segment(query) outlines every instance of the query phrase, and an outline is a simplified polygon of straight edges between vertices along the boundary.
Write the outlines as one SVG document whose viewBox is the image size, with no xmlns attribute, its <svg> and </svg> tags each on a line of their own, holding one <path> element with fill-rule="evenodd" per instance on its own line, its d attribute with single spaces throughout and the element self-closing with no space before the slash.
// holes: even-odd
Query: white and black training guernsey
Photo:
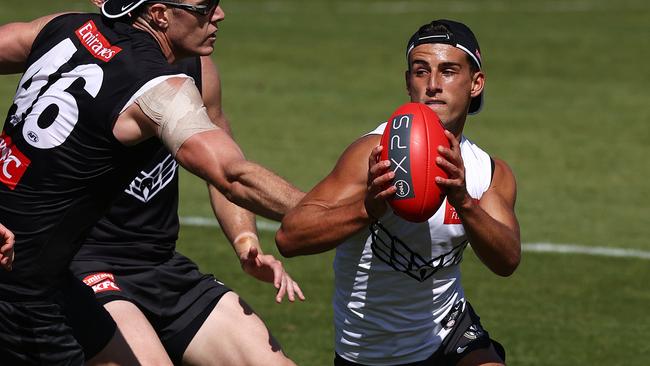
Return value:
<svg viewBox="0 0 650 366">
<path fill-rule="evenodd" d="M 35 40 L 26 65 L 27 70 L 20 81 L 0 137 L 0 221 L 16 235 L 14 268 L 12 272 L 0 271 L 0 300 L 13 301 L 41 299 L 54 294 L 82 240 L 108 207 L 111 201 L 159 150 L 160 143 L 154 138 L 128 148 L 116 140 L 112 132 L 114 121 L 136 94 L 179 71 L 169 64 L 153 37 L 124 23 L 110 23 L 98 14 L 67 14 L 55 18 L 44 27 Z"/>
<path fill-rule="evenodd" d="M 371 230 L 363 230 L 337 247 L 334 263 L 335 283 L 334 305 L 335 339 L 336 352 L 347 360 L 366 365 L 391 365 L 409 363 L 424 360 L 436 351 L 453 326 L 453 316 L 461 311 L 465 303 L 464 291 L 461 285 L 460 262 L 468 241 L 464 228 L 452 206 L 445 200 L 438 211 L 428 221 L 421 223 L 412 223 L 397 217 L 390 209 L 379 221 L 382 226 L 372 225 Z M 466 138 L 462 137 L 460 147 L 466 170 L 466 184 L 469 194 L 475 199 L 480 199 L 490 185 L 493 167 L 490 156 Z M 383 134 L 385 123 L 370 133 Z"/>
<path fill-rule="evenodd" d="M 112 264 L 135 265 L 146 263 L 160 263 L 169 259 L 173 256 L 179 231 L 178 204 L 178 164 L 161 142 L 159 148 L 153 159 L 146 164 L 128 184 L 111 204 L 110 208 L 89 233 L 73 261 L 94 261 L 107 262 Z M 193 78 L 201 91 L 201 61 L 199 56 L 182 60 L 176 64 L 179 71 Z"/>
</svg>

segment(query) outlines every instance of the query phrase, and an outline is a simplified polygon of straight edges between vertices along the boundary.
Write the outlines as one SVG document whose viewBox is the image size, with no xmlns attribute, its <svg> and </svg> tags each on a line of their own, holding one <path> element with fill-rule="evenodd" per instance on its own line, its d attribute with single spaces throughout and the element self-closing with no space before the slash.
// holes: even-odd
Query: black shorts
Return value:
<svg viewBox="0 0 650 366">
<path fill-rule="evenodd" d="M 25 302 L 8 302 L 0 301 L 0 365 L 83 365 L 85 360 L 93 357 L 106 346 L 115 333 L 116 325 L 108 313 L 95 299 L 91 290 L 77 279 L 70 276 L 60 290 L 49 299 Z"/>
<path fill-rule="evenodd" d="M 430 357 L 425 360 L 407 364 L 395 365 L 396 366 L 451 366 L 455 365 L 465 356 L 474 350 L 486 348 L 493 344 L 497 353 L 505 363 L 505 351 L 501 344 L 491 339 L 488 332 L 484 329 L 480 323 L 480 318 L 474 311 L 468 301 L 465 308 L 460 315 L 453 319 L 449 318 L 444 320 L 447 324 L 453 324 L 451 332 L 445 338 L 440 346 Z M 334 366 L 365 366 L 344 359 L 335 353 Z"/>
<path fill-rule="evenodd" d="M 162 263 L 143 263 L 139 265 L 111 264 L 107 261 L 90 260 L 74 260 L 71 267 L 77 277 L 93 288 L 98 301 L 103 304 L 116 300 L 129 301 L 138 307 L 152 325 L 173 362 L 179 364 L 188 345 L 223 295 L 231 290 L 213 276 L 201 273 L 195 263 L 179 253 L 175 252 L 172 258 Z"/>
</svg>

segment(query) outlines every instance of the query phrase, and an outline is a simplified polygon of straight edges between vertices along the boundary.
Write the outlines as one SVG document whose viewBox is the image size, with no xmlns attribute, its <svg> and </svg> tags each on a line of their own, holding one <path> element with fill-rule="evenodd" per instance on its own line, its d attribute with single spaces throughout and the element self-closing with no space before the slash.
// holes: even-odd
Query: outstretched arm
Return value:
<svg viewBox="0 0 650 366">
<path fill-rule="evenodd" d="M 55 17 L 62 14 L 52 14 L 34 20 L 30 22 L 20 22 L 10 23 L 0 26 L 0 74 L 8 74 L 24 72 L 28 56 L 31 51 L 32 45 L 36 37 L 47 23 Z"/>
<path fill-rule="evenodd" d="M 289 257 L 297 255 L 315 254 L 329 250 L 337 246 L 348 237 L 366 227 L 386 211 L 385 199 L 394 193 L 394 188 L 389 184 L 395 174 L 388 170 L 389 165 L 387 161 L 376 163 L 381 150 L 378 146 L 380 135 L 364 136 L 354 143 L 343 153 L 332 172 L 306 195 L 300 203 L 286 215 L 276 236 L 276 244 L 283 255 Z"/>
<path fill-rule="evenodd" d="M 184 77 L 171 77 L 145 92 L 119 116 L 113 128 L 113 133 L 117 140 L 128 146 L 139 143 L 153 136 L 157 136 L 166 146 L 178 162 L 189 171 L 212 184 L 231 201 L 260 215 L 277 220 L 281 219 L 288 210 L 298 202 L 302 194 L 297 188 L 275 174 L 259 165 L 246 160 L 240 148 L 224 130 L 214 125 L 206 113 L 200 93 L 189 79 Z"/>
<path fill-rule="evenodd" d="M 516 270 L 521 258 L 521 250 L 519 224 L 514 209 L 516 198 L 516 184 L 514 174 L 505 162 L 495 159 L 495 169 L 490 187 L 483 195 L 478 203 L 472 199 L 466 189 L 465 178 L 465 170 L 460 151 L 459 141 L 452 134 L 446 131 L 447 136 L 451 143 L 450 149 L 440 147 L 439 151 L 442 155 L 437 162 L 449 175 L 449 179 L 436 178 L 436 182 L 444 188 L 447 194 L 448 201 L 454 206 L 463 224 L 473 249 L 485 265 L 496 274 L 503 276 L 509 276 Z"/>
<path fill-rule="evenodd" d="M 238 206 L 229 201 L 213 186 L 208 184 L 211 203 L 213 211 L 225 235 L 233 247 L 244 271 L 250 275 L 262 281 L 272 283 L 277 290 L 276 295 L 276 302 L 280 303 L 285 295 L 292 303 L 297 297 L 304 301 L 304 296 L 299 286 L 284 269 L 283 264 L 271 255 L 263 253 L 257 234 L 255 217 L 253 213 Z M 209 56 L 205 56 L 201 58 L 202 72 L 202 96 L 210 119 L 232 137 L 232 133 L 229 122 L 221 107 L 221 90 L 220 79 L 217 67 Z"/>
</svg>

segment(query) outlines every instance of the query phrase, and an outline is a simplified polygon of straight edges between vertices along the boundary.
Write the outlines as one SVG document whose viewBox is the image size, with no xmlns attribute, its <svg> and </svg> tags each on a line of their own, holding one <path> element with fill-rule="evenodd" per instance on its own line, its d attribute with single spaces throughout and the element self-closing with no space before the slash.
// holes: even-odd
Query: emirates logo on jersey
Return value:
<svg viewBox="0 0 650 366">
<path fill-rule="evenodd" d="M 109 61 L 122 50 L 120 47 L 112 46 L 105 37 L 101 34 L 92 20 L 90 20 L 74 32 L 86 49 L 97 59 L 107 62 Z"/>
<path fill-rule="evenodd" d="M 14 190 L 20 181 L 22 177 L 31 163 L 31 160 L 24 155 L 13 143 L 10 137 L 6 135 L 3 131 L 0 135 L 0 181 L 7 186 L 10 190 Z"/>
<path fill-rule="evenodd" d="M 453 206 L 446 200 L 445 201 L 445 213 L 444 224 L 448 225 L 451 224 L 462 224 L 462 222 L 457 212 Z M 477 203 L 480 201 L 477 199 L 473 199 L 474 202 Z"/>
<path fill-rule="evenodd" d="M 113 274 L 109 273 L 99 273 L 94 273 L 86 277 L 82 280 L 86 285 L 91 287 L 96 294 L 107 291 L 122 291 L 115 283 L 115 279 Z"/>
</svg>

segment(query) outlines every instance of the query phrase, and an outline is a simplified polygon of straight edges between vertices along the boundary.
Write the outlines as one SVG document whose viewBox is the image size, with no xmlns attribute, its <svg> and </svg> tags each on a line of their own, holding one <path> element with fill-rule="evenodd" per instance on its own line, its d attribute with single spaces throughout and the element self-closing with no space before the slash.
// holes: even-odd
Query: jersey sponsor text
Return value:
<svg viewBox="0 0 650 366">
<path fill-rule="evenodd" d="M 445 201 L 445 213 L 444 224 L 448 225 L 453 224 L 462 224 L 462 222 L 455 208 L 446 200 Z M 472 200 L 476 203 L 480 202 L 476 198 Z"/>
<path fill-rule="evenodd" d="M 109 273 L 95 273 L 85 277 L 82 281 L 87 285 L 91 287 L 96 294 L 107 291 L 122 291 L 116 284 L 113 274 Z"/>
<path fill-rule="evenodd" d="M 9 189 L 14 190 L 20 181 L 22 177 L 31 163 L 31 160 L 24 155 L 16 146 L 13 146 L 11 138 L 3 132 L 0 135 L 0 182 L 6 185 Z"/>
<path fill-rule="evenodd" d="M 107 62 L 109 61 L 122 50 L 120 47 L 112 46 L 105 37 L 101 34 L 92 20 L 89 20 L 88 22 L 78 29 L 77 29 L 75 33 L 86 49 L 97 59 Z"/>
</svg>

